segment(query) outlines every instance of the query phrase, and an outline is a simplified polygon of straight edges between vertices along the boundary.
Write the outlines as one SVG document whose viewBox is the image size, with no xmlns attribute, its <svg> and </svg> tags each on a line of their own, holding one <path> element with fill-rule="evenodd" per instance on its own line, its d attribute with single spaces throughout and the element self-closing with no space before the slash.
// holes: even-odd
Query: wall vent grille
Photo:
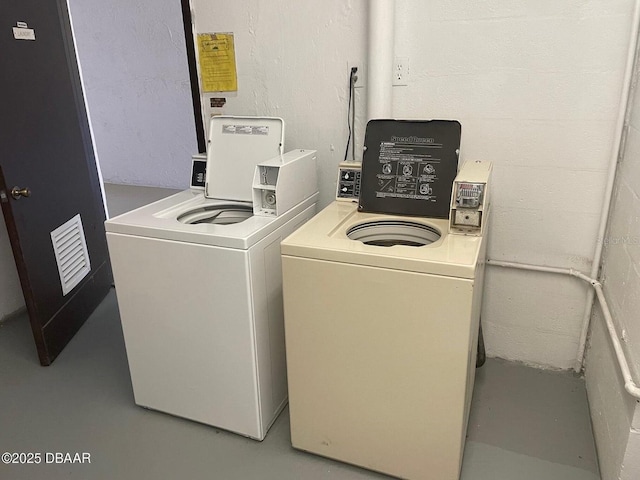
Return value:
<svg viewBox="0 0 640 480">
<path fill-rule="evenodd" d="M 63 296 L 68 294 L 90 271 L 90 261 L 87 248 L 85 236 L 80 215 L 78 214 L 71 219 L 51 232 L 51 237 L 54 251 L 62 288 Z"/>
</svg>

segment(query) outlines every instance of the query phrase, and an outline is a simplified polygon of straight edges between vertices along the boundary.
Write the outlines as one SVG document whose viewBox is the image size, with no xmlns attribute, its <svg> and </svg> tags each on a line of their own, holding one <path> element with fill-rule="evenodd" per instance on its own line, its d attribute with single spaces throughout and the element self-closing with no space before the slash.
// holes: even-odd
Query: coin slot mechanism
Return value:
<svg viewBox="0 0 640 480">
<path fill-rule="evenodd" d="M 492 167 L 490 162 L 483 161 L 465 162 L 453 184 L 450 217 L 450 233 L 454 233 L 466 235 L 482 235 L 485 227 L 485 215 L 489 207 L 488 188 Z"/>
<path fill-rule="evenodd" d="M 316 150 L 293 150 L 257 165 L 254 172 L 253 185 L 253 209 L 255 215 L 268 216 L 277 216 L 287 211 L 308 197 L 311 191 L 313 195 L 317 190 L 316 155 Z"/>
</svg>

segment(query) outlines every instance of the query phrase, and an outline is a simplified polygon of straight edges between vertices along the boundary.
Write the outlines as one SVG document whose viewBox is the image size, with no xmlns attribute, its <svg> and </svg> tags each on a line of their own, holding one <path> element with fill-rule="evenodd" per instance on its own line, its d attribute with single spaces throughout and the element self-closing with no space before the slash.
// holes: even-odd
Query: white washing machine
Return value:
<svg viewBox="0 0 640 480">
<path fill-rule="evenodd" d="M 489 202 L 487 186 L 491 169 L 489 162 L 467 162 L 456 177 L 446 219 L 359 212 L 358 204 L 336 200 L 282 243 L 286 343 L 292 444 L 296 448 L 402 478 L 452 480 L 459 477 L 474 381 L 486 245 L 485 236 Z M 342 168 L 338 190 L 339 199 L 358 191 L 353 179 L 360 175 L 355 168 Z M 406 152 L 391 162 L 394 169 L 380 168 L 381 176 L 392 174 L 409 163 L 416 167 L 423 160 Z M 400 172 L 394 183 L 404 190 L 409 182 Z M 377 150 L 372 168 L 384 167 L 388 154 L 380 163 Z M 369 186 L 363 169 L 360 200 Z M 380 179 L 374 174 L 370 175 L 375 183 Z"/>
<path fill-rule="evenodd" d="M 282 155 L 283 124 L 280 119 L 245 117 L 216 117 L 211 124 L 205 191 L 188 190 L 106 221 L 107 237 L 135 400 L 138 405 L 197 421 L 261 440 L 287 401 L 280 251 L 280 241 L 314 215 L 317 196 L 315 150 L 298 150 Z"/>
</svg>

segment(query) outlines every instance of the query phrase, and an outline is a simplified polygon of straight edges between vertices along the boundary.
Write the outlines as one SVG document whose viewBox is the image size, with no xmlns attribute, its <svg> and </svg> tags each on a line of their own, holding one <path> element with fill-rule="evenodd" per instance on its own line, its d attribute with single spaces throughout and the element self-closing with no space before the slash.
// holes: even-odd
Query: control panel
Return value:
<svg viewBox="0 0 640 480">
<path fill-rule="evenodd" d="M 492 167 L 491 162 L 481 161 L 465 162 L 453 183 L 450 219 L 450 233 L 455 233 L 469 235 L 482 235 L 486 221 L 486 216 L 489 207 L 488 188 Z"/>
<path fill-rule="evenodd" d="M 336 195 L 336 200 L 353 202 L 357 202 L 360 194 L 361 180 L 361 164 L 357 162 L 342 162 L 339 166 L 339 171 Z"/>
<path fill-rule="evenodd" d="M 191 180 L 190 185 L 192 189 L 201 190 L 205 190 L 207 157 L 206 154 L 196 154 L 192 156 L 192 161 Z"/>
</svg>

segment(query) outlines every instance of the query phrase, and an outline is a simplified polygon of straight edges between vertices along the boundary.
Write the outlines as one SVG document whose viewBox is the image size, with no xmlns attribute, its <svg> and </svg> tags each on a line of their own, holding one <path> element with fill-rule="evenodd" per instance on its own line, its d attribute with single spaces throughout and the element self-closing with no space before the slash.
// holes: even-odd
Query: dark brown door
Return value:
<svg viewBox="0 0 640 480">
<path fill-rule="evenodd" d="M 0 188 L 0 201 L 11 243 L 41 364 L 49 366 L 108 292 L 112 282 L 103 223 L 105 215 L 71 32 L 66 0 L 1 0 L 0 5 Z"/>
</svg>

